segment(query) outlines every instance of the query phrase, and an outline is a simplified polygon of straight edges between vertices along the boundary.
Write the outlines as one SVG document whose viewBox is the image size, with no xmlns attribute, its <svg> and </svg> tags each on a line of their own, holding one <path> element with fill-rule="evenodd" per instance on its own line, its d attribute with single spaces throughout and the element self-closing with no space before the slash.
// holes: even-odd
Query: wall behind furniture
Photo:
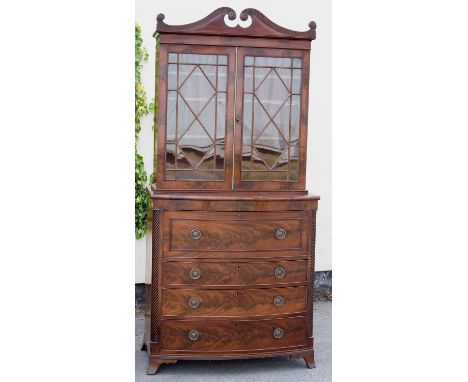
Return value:
<svg viewBox="0 0 468 382">
<path fill-rule="evenodd" d="M 285 2 L 268 2 L 256 0 L 231 0 L 222 3 L 212 0 L 184 1 L 176 0 L 160 2 L 152 0 L 136 0 L 136 22 L 142 27 L 142 37 L 149 53 L 149 60 L 142 68 L 142 81 L 150 101 L 154 97 L 155 85 L 155 41 L 152 36 L 156 26 L 156 16 L 160 13 L 166 14 L 165 22 L 169 24 L 185 24 L 199 20 L 221 6 L 228 6 L 234 9 L 238 15 L 244 8 L 256 8 L 277 24 L 290 29 L 301 31 L 308 29 L 308 23 L 313 19 L 317 24 L 317 39 L 312 42 L 311 59 L 309 123 L 307 169 L 307 188 L 309 192 L 321 196 L 317 217 L 316 262 L 316 271 L 332 270 L 331 225 L 331 54 L 331 0 L 312 0 L 308 1 L 292 0 Z M 147 175 L 152 173 L 153 153 L 153 145 L 152 114 L 143 118 L 138 149 L 144 158 Z M 151 252 L 151 240 L 145 237 L 136 241 L 135 283 L 145 283 L 145 262 L 146 252 Z"/>
</svg>

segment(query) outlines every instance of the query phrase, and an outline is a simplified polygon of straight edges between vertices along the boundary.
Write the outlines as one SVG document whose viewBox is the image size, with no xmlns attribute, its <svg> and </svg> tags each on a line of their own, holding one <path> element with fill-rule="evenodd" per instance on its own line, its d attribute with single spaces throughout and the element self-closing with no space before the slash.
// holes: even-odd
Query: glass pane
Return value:
<svg viewBox="0 0 468 382">
<path fill-rule="evenodd" d="M 218 64 L 226 65 L 227 63 L 227 56 L 225 55 L 219 55 L 218 58 Z"/>
<path fill-rule="evenodd" d="M 269 170 L 263 158 L 256 147 L 252 147 L 251 162 L 251 170 Z"/>
<path fill-rule="evenodd" d="M 193 167 L 192 163 L 185 154 L 187 154 L 185 152 L 179 149 L 177 152 L 175 167 L 176 165 L 176 169 L 193 169 L 194 165 Z"/>
<path fill-rule="evenodd" d="M 300 94 L 301 76 L 301 70 L 299 69 L 294 69 L 293 72 L 292 89 L 292 93 Z"/>
<path fill-rule="evenodd" d="M 201 65 L 200 67 L 205 75 L 207 77 L 214 89 L 216 89 L 216 66 L 206 65 Z"/>
<path fill-rule="evenodd" d="M 167 98 L 167 112 L 166 119 L 167 117 L 166 138 L 167 142 L 175 142 L 176 138 L 176 103 L 177 93 L 174 91 L 169 91 Z"/>
<path fill-rule="evenodd" d="M 290 170 L 289 179 L 292 181 L 297 181 L 298 179 L 298 167 L 299 151 L 299 147 L 297 146 L 291 146 L 290 149 Z"/>
<path fill-rule="evenodd" d="M 197 150 L 210 148 L 209 147 L 214 143 L 207 133 L 203 128 L 198 121 L 195 121 L 186 132 L 180 139 L 178 143 L 180 148 L 185 149 L 183 148 L 189 147 Z"/>
<path fill-rule="evenodd" d="M 247 67 L 245 68 L 244 77 L 244 93 L 249 92 L 253 92 L 253 68 L 249 67 Z"/>
<path fill-rule="evenodd" d="M 244 145 L 242 151 L 242 161 L 241 166 L 242 170 L 250 170 L 252 161 L 251 160 L 251 146 L 248 146 Z"/>
<path fill-rule="evenodd" d="M 276 68 L 275 70 L 279 76 L 282 81 L 284 86 L 286 87 L 289 92 L 291 88 L 291 69 L 280 68 Z"/>
<path fill-rule="evenodd" d="M 189 76 L 188 78 L 181 87 L 179 91 L 184 98 L 187 103 L 190 107 L 195 113 L 199 113 L 206 104 L 210 101 L 211 97 L 215 94 L 215 90 L 208 80 L 206 76 L 201 72 L 200 68 L 197 67 Z"/>
<path fill-rule="evenodd" d="M 178 85 L 181 86 L 184 82 L 187 77 L 196 67 L 195 65 L 178 65 L 178 77 L 179 75 Z"/>
<path fill-rule="evenodd" d="M 255 88 L 256 88 L 260 85 L 267 75 L 272 70 L 269 68 L 254 68 L 255 84 Z"/>
<path fill-rule="evenodd" d="M 223 66 L 218 66 L 218 91 L 226 91 L 227 79 L 227 67 Z"/>
<path fill-rule="evenodd" d="M 260 66 L 281 67 L 291 67 L 291 58 L 287 58 L 265 57 L 255 57 L 255 66 Z"/>
<path fill-rule="evenodd" d="M 270 57 L 255 57 L 245 56 L 245 65 L 249 64 L 254 67 L 244 67 L 244 89 L 243 138 L 241 172 L 241 181 L 298 181 L 298 166 L 300 119 L 300 105 L 301 69 L 292 69 L 302 67 L 302 59 Z M 250 108 L 253 103 L 253 114 Z"/>
<path fill-rule="evenodd" d="M 177 104 L 178 104 L 177 116 L 178 120 L 177 129 L 177 136 L 179 137 L 184 134 L 187 129 L 192 123 L 195 119 L 195 115 L 192 112 L 188 107 L 185 101 L 179 95 Z"/>
<path fill-rule="evenodd" d="M 279 78 L 276 72 L 272 70 L 267 76 L 265 80 L 260 85 L 256 90 L 256 94 L 259 100 L 263 105 L 267 111 L 270 116 L 272 116 L 276 113 L 286 100 L 289 96 L 289 90 L 285 87 L 283 83 Z"/>
<path fill-rule="evenodd" d="M 252 66 L 254 63 L 254 58 L 251 56 L 245 56 L 245 66 Z"/>
<path fill-rule="evenodd" d="M 197 169 L 204 170 L 214 170 L 215 165 L 214 146 L 212 146 L 205 154 L 204 158 L 201 159 L 203 159 L 196 167 Z"/>
<path fill-rule="evenodd" d="M 281 171 L 287 171 L 288 169 L 288 160 L 289 148 L 286 148 L 281 155 L 272 169 L 276 171 L 276 170 Z"/>
<path fill-rule="evenodd" d="M 217 170 L 224 170 L 225 163 L 225 159 L 224 146 L 222 145 L 216 145 L 216 163 L 215 165 Z"/>
<path fill-rule="evenodd" d="M 176 90 L 177 88 L 177 65 L 175 64 L 169 64 L 168 67 L 168 90 Z"/>
<path fill-rule="evenodd" d="M 224 143 L 225 133 L 226 110 L 226 93 L 218 93 L 217 97 L 216 128 L 216 143 L 221 144 L 219 143 Z"/>
<path fill-rule="evenodd" d="M 215 111 L 216 103 L 216 99 L 212 98 L 206 106 L 201 112 L 198 118 L 199 121 L 203 126 L 210 136 L 210 137 L 214 139 L 215 135 L 215 118 L 216 114 Z"/>
<path fill-rule="evenodd" d="M 176 63 L 177 61 L 177 54 L 175 53 L 169 53 L 168 56 L 168 62 L 171 63 Z"/>
<path fill-rule="evenodd" d="M 188 147 L 180 151 L 177 160 L 177 169 L 195 169 L 201 164 L 206 152 L 204 152 L 200 149 L 195 149 Z"/>
<path fill-rule="evenodd" d="M 179 54 L 171 53 L 168 68 L 167 119 L 166 169 L 165 180 L 216 181 L 224 181 L 225 155 L 224 149 L 226 130 L 227 82 L 227 63 L 227 55 Z"/>
<path fill-rule="evenodd" d="M 295 145 L 299 144 L 300 112 L 300 96 L 296 95 L 292 95 L 294 96 L 291 96 L 291 129 L 290 144 Z"/>
<path fill-rule="evenodd" d="M 202 64 L 216 64 L 217 62 L 217 58 L 215 55 L 193 54 L 179 54 L 179 62 L 181 63 Z"/>
<path fill-rule="evenodd" d="M 254 112 L 253 116 L 254 120 L 253 122 L 254 128 L 254 137 L 258 137 L 266 126 L 270 123 L 271 120 L 264 108 L 257 98 L 256 97 L 253 99 L 254 109 L 253 107 Z"/>
<path fill-rule="evenodd" d="M 289 136 L 290 114 L 290 99 L 288 99 L 281 108 L 278 112 L 273 119 L 277 128 L 281 131 L 282 134 L 287 140 Z"/>
<path fill-rule="evenodd" d="M 275 143 L 270 143 L 270 145 L 259 145 L 258 143 L 254 146 L 269 169 L 273 169 L 274 165 L 279 159 L 287 145 L 282 149 L 274 147 Z M 282 138 L 278 138 L 278 142 L 281 139 L 284 144 L 286 143 Z"/>
<path fill-rule="evenodd" d="M 251 144 L 252 126 L 252 103 L 253 95 L 249 94 L 245 94 L 244 96 L 243 113 L 243 144 Z"/>
<path fill-rule="evenodd" d="M 167 144 L 166 147 L 166 168 L 169 169 L 174 169 L 175 167 L 176 147 L 176 145 L 174 144 Z"/>
<path fill-rule="evenodd" d="M 301 68 L 302 66 L 302 59 L 294 58 L 293 61 L 293 67 Z"/>
</svg>

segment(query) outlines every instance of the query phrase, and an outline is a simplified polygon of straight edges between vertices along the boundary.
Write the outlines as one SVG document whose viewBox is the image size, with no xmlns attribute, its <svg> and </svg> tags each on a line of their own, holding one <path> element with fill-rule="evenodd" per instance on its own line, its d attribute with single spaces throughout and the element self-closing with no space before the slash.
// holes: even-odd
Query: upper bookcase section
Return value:
<svg viewBox="0 0 468 382">
<path fill-rule="evenodd" d="M 240 21 L 236 25 L 235 21 L 237 17 L 236 12 L 231 8 L 227 7 L 223 7 L 216 10 L 201 20 L 189 24 L 181 25 L 169 25 L 164 22 L 165 17 L 163 13 L 157 16 L 157 26 L 155 34 L 199 35 L 216 36 L 220 36 L 256 38 L 281 39 L 296 40 L 305 40 L 309 42 L 315 39 L 316 35 L 316 23 L 312 20 L 308 25 L 309 29 L 306 31 L 294 31 L 280 26 L 269 19 L 258 10 L 251 8 L 246 9 L 241 12 L 239 17 Z M 227 25 L 228 23 L 234 26 Z"/>
</svg>

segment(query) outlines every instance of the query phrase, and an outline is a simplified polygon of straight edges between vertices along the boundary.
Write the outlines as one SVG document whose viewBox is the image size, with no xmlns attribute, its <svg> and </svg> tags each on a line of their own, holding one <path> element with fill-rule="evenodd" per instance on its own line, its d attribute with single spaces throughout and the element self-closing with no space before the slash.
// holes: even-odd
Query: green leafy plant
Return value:
<svg viewBox="0 0 468 382">
<path fill-rule="evenodd" d="M 159 38 L 159 34 L 155 35 L 156 43 L 156 78 L 155 82 L 156 82 L 155 96 L 152 101 L 148 106 L 150 112 L 154 113 L 154 120 L 153 126 L 154 136 L 157 137 L 157 133 L 158 107 L 158 95 L 159 73 L 159 45 L 160 41 Z M 157 154 L 157 146 L 158 145 L 154 144 L 153 167 L 153 171 L 150 176 L 149 183 L 153 185 L 156 181 Z M 147 213 L 147 221 L 148 229 L 151 229 L 152 219 L 152 212 L 151 203 L 149 203 Z"/>
<path fill-rule="evenodd" d="M 137 144 L 141 127 L 141 118 L 149 113 L 149 108 L 147 102 L 145 90 L 141 82 L 141 72 L 142 64 L 148 60 L 148 51 L 142 46 L 143 40 L 141 37 L 141 28 L 137 23 L 135 26 L 135 234 L 137 239 L 141 238 L 145 235 L 147 226 L 146 221 L 150 197 L 147 188 L 147 176 L 145 170 L 143 158 L 137 151 Z"/>
</svg>

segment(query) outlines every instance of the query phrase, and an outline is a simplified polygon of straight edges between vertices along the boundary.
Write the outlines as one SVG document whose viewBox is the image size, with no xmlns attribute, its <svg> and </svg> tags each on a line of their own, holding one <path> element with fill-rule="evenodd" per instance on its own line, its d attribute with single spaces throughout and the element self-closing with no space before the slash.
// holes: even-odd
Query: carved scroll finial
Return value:
<svg viewBox="0 0 468 382">
<path fill-rule="evenodd" d="M 245 22 L 248 18 L 248 16 L 252 16 L 252 27 L 254 24 L 258 25 L 263 26 L 263 29 L 269 28 L 272 35 L 276 35 L 278 37 L 297 38 L 313 40 L 316 36 L 315 31 L 316 27 L 316 23 L 312 21 L 309 24 L 309 31 L 301 32 L 292 30 L 282 27 L 278 25 L 272 21 L 261 12 L 255 9 L 251 8 L 247 8 L 242 11 L 240 15 L 240 19 Z"/>
<path fill-rule="evenodd" d="M 161 13 L 157 15 L 157 22 L 163 22 L 164 18 L 165 20 L 165 15 L 162 13 Z"/>
<path fill-rule="evenodd" d="M 164 22 L 165 17 L 163 13 L 157 16 L 157 28 L 155 33 L 195 34 L 226 36 L 260 37 L 293 39 L 308 40 L 314 40 L 316 36 L 315 31 L 317 24 L 313 21 L 309 23 L 309 30 L 303 32 L 291 30 L 280 26 L 273 22 L 258 10 L 251 8 L 244 9 L 239 16 L 240 21 L 247 21 L 251 16 L 252 22 L 247 28 L 239 25 L 233 27 L 226 25 L 224 19 L 227 14 L 229 20 L 234 21 L 237 15 L 233 9 L 228 7 L 222 7 L 217 9 L 201 20 L 189 24 L 181 25 L 169 25 Z"/>
</svg>

